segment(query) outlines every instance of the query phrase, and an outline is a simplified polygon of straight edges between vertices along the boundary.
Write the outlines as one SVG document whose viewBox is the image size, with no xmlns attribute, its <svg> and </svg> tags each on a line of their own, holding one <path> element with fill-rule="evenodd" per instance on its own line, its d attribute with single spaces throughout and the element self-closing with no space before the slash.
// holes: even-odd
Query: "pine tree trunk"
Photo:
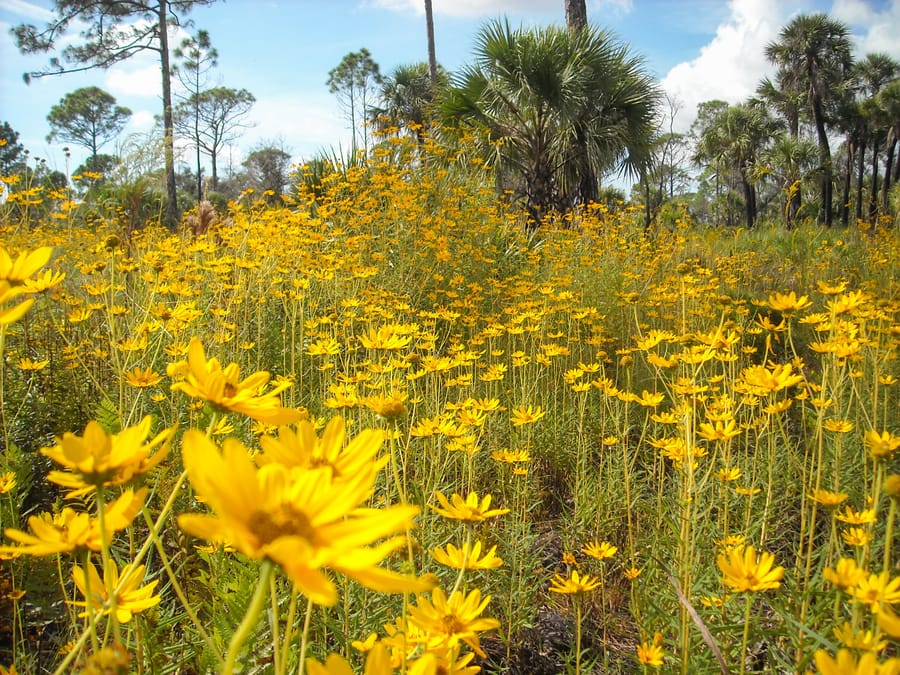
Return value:
<svg viewBox="0 0 900 675">
<path fill-rule="evenodd" d="M 432 0 L 425 0 L 425 8 L 427 35 L 428 59 L 430 80 L 433 86 L 437 84 L 437 64 L 435 44 L 434 28 Z"/>
<path fill-rule="evenodd" d="M 179 216 L 178 210 L 174 160 L 174 132 L 170 67 L 167 28 L 167 0 L 159 0 L 158 9 L 158 23 L 162 80 L 162 89 L 164 112 L 163 118 L 164 128 L 164 149 L 167 199 L 164 220 L 166 226 L 172 230 L 176 229 Z"/>
</svg>

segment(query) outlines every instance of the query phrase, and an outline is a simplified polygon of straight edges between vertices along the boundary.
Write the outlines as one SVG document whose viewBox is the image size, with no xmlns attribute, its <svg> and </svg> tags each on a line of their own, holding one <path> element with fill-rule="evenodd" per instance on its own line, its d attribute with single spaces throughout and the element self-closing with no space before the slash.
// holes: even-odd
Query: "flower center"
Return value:
<svg viewBox="0 0 900 675">
<path fill-rule="evenodd" d="M 303 538 L 312 543 L 316 540 L 316 530 L 304 513 L 296 510 L 290 505 L 282 504 L 273 510 L 265 511 L 256 511 L 249 517 L 249 528 L 259 539 L 261 544 L 265 545 L 281 537 L 290 536 L 295 536 Z"/>
<path fill-rule="evenodd" d="M 446 615 L 441 619 L 441 625 L 445 633 L 449 635 L 457 634 L 465 632 L 465 624 L 455 615 L 452 614 Z"/>
</svg>

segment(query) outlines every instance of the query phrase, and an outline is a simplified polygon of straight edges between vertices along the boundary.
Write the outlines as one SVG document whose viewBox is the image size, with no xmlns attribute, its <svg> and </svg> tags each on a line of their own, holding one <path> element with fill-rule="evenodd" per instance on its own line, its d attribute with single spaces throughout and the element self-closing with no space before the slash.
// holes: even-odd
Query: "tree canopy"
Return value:
<svg viewBox="0 0 900 675">
<path fill-rule="evenodd" d="M 88 149 L 92 158 L 97 156 L 99 149 L 119 135 L 131 117 L 131 110 L 126 107 L 117 105 L 115 97 L 100 88 L 92 86 L 78 89 L 64 96 L 58 104 L 52 107 L 47 117 L 51 130 L 47 141 L 59 139 L 77 144 Z"/>
</svg>

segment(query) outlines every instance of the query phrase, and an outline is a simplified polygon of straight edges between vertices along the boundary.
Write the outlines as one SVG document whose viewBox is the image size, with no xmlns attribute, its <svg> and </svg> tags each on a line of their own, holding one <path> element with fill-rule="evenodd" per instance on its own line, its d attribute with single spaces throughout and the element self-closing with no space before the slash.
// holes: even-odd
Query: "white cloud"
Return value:
<svg viewBox="0 0 900 675">
<path fill-rule="evenodd" d="M 691 61 L 681 63 L 670 70 L 661 83 L 666 92 L 682 103 L 682 113 L 676 119 L 676 130 L 686 131 L 695 117 L 697 104 L 714 99 L 720 99 L 730 103 L 738 103 L 753 94 L 761 78 L 771 72 L 772 68 L 765 58 L 765 46 L 776 38 L 787 17 L 785 3 L 774 0 L 733 0 L 730 4 L 731 16 L 720 24 L 712 41 L 701 49 L 700 55 Z"/>
<path fill-rule="evenodd" d="M 138 110 L 134 111 L 129 121 L 128 130 L 130 132 L 146 132 L 152 129 L 155 123 L 155 113 L 145 110 Z"/>
<path fill-rule="evenodd" d="M 140 57 L 133 57 L 131 60 L 110 68 L 105 74 L 105 88 L 116 97 L 126 96 L 159 97 L 161 93 L 161 78 L 160 67 L 158 63 L 143 65 L 134 60 Z"/>
<path fill-rule="evenodd" d="M 257 143 L 271 141 L 276 138 L 283 141 L 285 148 L 296 161 L 306 160 L 322 151 L 337 150 L 339 145 L 345 153 L 350 146 L 351 136 L 348 123 L 333 97 L 329 95 L 306 96 L 299 94 L 281 94 L 274 96 L 260 95 L 247 120 L 255 125 L 241 134 L 238 144 L 247 151 Z"/>
<path fill-rule="evenodd" d="M 0 9 L 12 13 L 30 20 L 49 21 L 54 17 L 54 13 L 46 8 L 24 0 L 0 0 Z"/>
<path fill-rule="evenodd" d="M 833 17 L 850 25 L 856 36 L 857 58 L 863 58 L 867 53 L 878 52 L 886 53 L 896 59 L 900 59 L 900 41 L 897 36 L 900 31 L 900 0 L 894 0 L 881 11 L 876 11 L 872 4 L 863 0 L 835 0 L 830 13 Z"/>
</svg>

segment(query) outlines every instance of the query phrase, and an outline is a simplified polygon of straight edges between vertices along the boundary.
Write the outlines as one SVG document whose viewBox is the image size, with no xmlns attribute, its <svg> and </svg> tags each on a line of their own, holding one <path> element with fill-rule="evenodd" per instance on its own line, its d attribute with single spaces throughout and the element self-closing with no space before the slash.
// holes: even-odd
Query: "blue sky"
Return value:
<svg viewBox="0 0 900 675">
<path fill-rule="evenodd" d="M 219 53 L 219 65 L 213 75 L 217 84 L 250 90 L 258 100 L 248 119 L 254 123 L 220 160 L 220 173 L 226 173 L 229 162 L 235 165 L 257 144 L 274 141 L 283 145 L 298 162 L 320 151 L 349 146 L 350 130 L 337 102 L 325 84 L 329 71 L 349 52 L 367 47 L 385 75 L 398 65 L 426 59 L 424 4 L 422 0 L 227 0 L 208 7 L 198 7 L 190 16 L 197 28 L 206 29 Z M 647 67 L 676 103 L 675 129 L 687 130 L 699 102 L 717 97 L 734 103 L 751 94 L 760 77 L 771 72 L 761 51 L 791 17 L 802 12 L 825 11 L 851 25 L 858 52 L 885 51 L 900 60 L 900 0 L 588 0 L 588 20 L 613 32 L 646 60 Z M 0 0 L 0 120 L 8 121 L 34 156 L 45 157 L 53 168 L 66 170 L 61 143 L 47 144 L 47 112 L 67 93 L 83 86 L 100 86 L 135 112 L 123 138 L 148 132 L 161 105 L 158 64 L 149 53 L 104 71 L 42 78 L 25 86 L 21 76 L 24 71 L 40 69 L 47 64 L 47 56 L 23 57 L 17 51 L 8 29 L 21 22 L 44 26 L 51 0 Z M 505 15 L 513 26 L 537 26 L 564 22 L 564 0 L 433 0 L 438 61 L 452 72 L 470 61 L 476 33 L 485 21 Z M 70 170 L 87 154 L 74 148 Z M 172 36 L 175 44 L 187 33 Z"/>
</svg>

